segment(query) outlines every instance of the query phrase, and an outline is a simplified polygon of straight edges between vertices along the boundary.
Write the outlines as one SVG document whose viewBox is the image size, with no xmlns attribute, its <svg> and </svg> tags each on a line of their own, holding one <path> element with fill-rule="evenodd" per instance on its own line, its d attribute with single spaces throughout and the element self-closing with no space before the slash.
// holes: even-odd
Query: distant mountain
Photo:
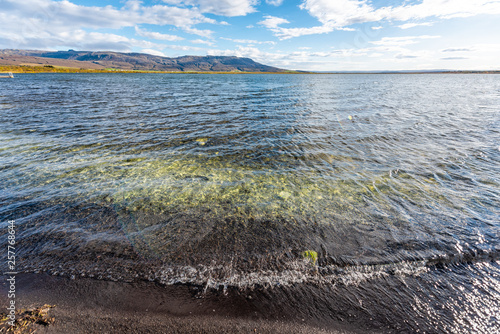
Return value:
<svg viewBox="0 0 500 334">
<path fill-rule="evenodd" d="M 0 64 L 10 65 L 17 64 L 23 64 L 23 60 L 26 64 L 34 65 L 41 64 L 45 65 L 62 66 L 97 69 L 100 68 L 109 68 L 127 70 L 175 71 L 197 71 L 208 72 L 221 71 L 228 72 L 233 71 L 256 72 L 284 72 L 285 70 L 274 67 L 261 64 L 256 62 L 249 58 L 243 58 L 232 56 L 184 56 L 175 58 L 171 58 L 139 53 L 126 53 L 102 51 L 96 52 L 67 50 L 69 51 L 59 51 L 19 50 L 5 49 L 0 51 Z"/>
</svg>

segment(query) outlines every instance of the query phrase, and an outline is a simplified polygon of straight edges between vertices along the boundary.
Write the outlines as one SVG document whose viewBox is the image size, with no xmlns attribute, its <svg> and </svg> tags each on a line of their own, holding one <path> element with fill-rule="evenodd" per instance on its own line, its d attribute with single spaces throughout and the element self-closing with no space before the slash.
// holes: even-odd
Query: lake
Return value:
<svg viewBox="0 0 500 334">
<path fill-rule="evenodd" d="M 191 284 L 222 290 L 295 291 L 294 298 L 285 293 L 271 303 L 291 303 L 322 319 L 356 317 L 368 330 L 479 333 L 500 332 L 500 76 L 483 74 L 352 74 L 326 75 L 220 74 L 20 74 L 0 82 L 0 236 L 6 241 L 8 221 L 15 220 L 18 246 L 18 271 L 129 282 L 146 279 L 163 285 Z"/>
</svg>

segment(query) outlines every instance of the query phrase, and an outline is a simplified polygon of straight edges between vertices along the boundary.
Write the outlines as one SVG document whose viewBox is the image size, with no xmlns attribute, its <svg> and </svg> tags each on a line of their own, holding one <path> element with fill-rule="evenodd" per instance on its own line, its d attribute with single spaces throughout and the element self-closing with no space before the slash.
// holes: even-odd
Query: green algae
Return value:
<svg viewBox="0 0 500 334">
<path fill-rule="evenodd" d="M 230 155 L 207 146 L 208 137 L 193 138 L 200 152 L 189 153 L 172 151 L 157 153 L 144 149 L 122 151 L 120 146 L 93 144 L 83 144 L 69 149 L 62 149 L 60 154 L 52 154 L 52 146 L 41 148 L 34 142 L 13 141 L 1 155 L 19 154 L 19 147 L 23 148 L 24 154 L 38 154 L 35 158 L 17 168 L 15 177 L 9 178 L 7 170 L 4 184 L 21 189 L 31 189 L 34 196 L 65 198 L 76 201 L 81 200 L 111 204 L 121 212 L 145 212 L 153 214 L 175 214 L 194 210 L 203 211 L 207 217 L 241 216 L 247 219 L 278 219 L 292 221 L 308 221 L 312 224 L 334 224 L 339 220 L 369 223 L 371 213 L 367 209 L 374 207 L 397 216 L 393 202 L 403 200 L 423 208 L 434 203 L 451 207 L 454 201 L 444 196 L 432 174 L 423 175 L 402 171 L 354 172 L 349 168 L 327 168 L 316 164 L 322 161 L 336 162 L 349 165 L 356 163 L 346 156 L 329 154 L 304 160 L 285 155 L 270 156 Z"/>
<path fill-rule="evenodd" d="M 198 144 L 203 146 L 204 145 L 208 142 L 208 138 L 200 138 L 196 139 L 196 141 Z"/>
<path fill-rule="evenodd" d="M 307 259 L 314 265 L 316 264 L 318 257 L 318 255 L 316 251 L 311 250 L 307 250 L 301 253 L 301 254 L 303 258 Z"/>
<path fill-rule="evenodd" d="M 65 160 L 64 164 L 48 162 L 40 163 L 26 179 L 19 178 L 18 183 L 31 183 L 37 186 L 52 186 L 52 191 L 58 191 L 69 196 L 100 199 L 132 212 L 141 210 L 159 213 L 180 212 L 194 208 L 205 207 L 214 212 L 247 212 L 254 216 L 305 217 L 312 214 L 324 222 L 320 217 L 356 216 L 370 199 L 387 208 L 391 206 L 388 196 L 396 195 L 417 202 L 423 202 L 429 199 L 440 201 L 446 200 L 433 189 L 434 183 L 430 180 L 413 176 L 400 172 L 396 178 L 387 174 L 359 180 L 345 178 L 315 170 L 297 171 L 289 169 L 276 170 L 272 164 L 241 163 L 223 156 L 182 155 L 171 154 L 155 159 L 141 155 L 106 156 L 86 158 L 80 156 Z"/>
</svg>

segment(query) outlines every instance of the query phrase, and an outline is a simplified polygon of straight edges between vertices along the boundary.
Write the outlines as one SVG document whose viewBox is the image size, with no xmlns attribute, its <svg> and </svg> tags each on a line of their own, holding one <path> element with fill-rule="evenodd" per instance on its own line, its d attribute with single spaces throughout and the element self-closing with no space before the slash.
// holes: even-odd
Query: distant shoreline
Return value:
<svg viewBox="0 0 500 334">
<path fill-rule="evenodd" d="M 11 72 L 17 74 L 50 73 L 128 73 L 126 74 L 141 73 L 168 74 L 314 74 L 318 75 L 347 74 L 406 74 L 500 74 L 500 70 L 490 71 L 462 70 L 464 71 L 444 70 L 430 71 L 342 71 L 323 72 L 303 71 L 292 71 L 294 70 L 279 72 L 260 72 L 256 71 L 252 72 L 242 71 L 163 71 L 141 70 L 104 69 L 98 69 L 72 68 L 47 65 L 43 66 L 21 65 L 0 65 L 0 73 L 4 73 Z"/>
<path fill-rule="evenodd" d="M 20 74 L 52 73 L 130 73 L 128 74 L 137 73 L 173 74 L 300 74 L 304 73 L 311 74 L 314 72 L 289 71 L 279 72 L 261 72 L 231 71 L 163 71 L 141 70 L 104 69 L 96 69 L 72 68 L 53 66 L 49 65 L 41 66 L 17 65 L 0 65 L 0 73 L 9 72 Z"/>
</svg>

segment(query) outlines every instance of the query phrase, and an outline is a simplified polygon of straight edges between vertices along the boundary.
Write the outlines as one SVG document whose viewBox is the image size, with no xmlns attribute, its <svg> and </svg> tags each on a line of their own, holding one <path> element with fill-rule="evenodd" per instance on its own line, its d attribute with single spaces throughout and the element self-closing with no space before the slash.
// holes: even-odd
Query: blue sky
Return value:
<svg viewBox="0 0 500 334">
<path fill-rule="evenodd" d="M 389 0 L 385 1 L 351 0 L 154 0 L 150 1 L 124 0 L 22 0 L 0 0 L 0 48 L 56 50 L 102 50 L 128 52 L 141 52 L 174 57 L 184 55 L 233 55 L 251 58 L 261 63 L 289 69 L 334 71 L 339 70 L 412 70 L 435 69 L 483 70 L 500 69 L 500 0 Z"/>
</svg>

